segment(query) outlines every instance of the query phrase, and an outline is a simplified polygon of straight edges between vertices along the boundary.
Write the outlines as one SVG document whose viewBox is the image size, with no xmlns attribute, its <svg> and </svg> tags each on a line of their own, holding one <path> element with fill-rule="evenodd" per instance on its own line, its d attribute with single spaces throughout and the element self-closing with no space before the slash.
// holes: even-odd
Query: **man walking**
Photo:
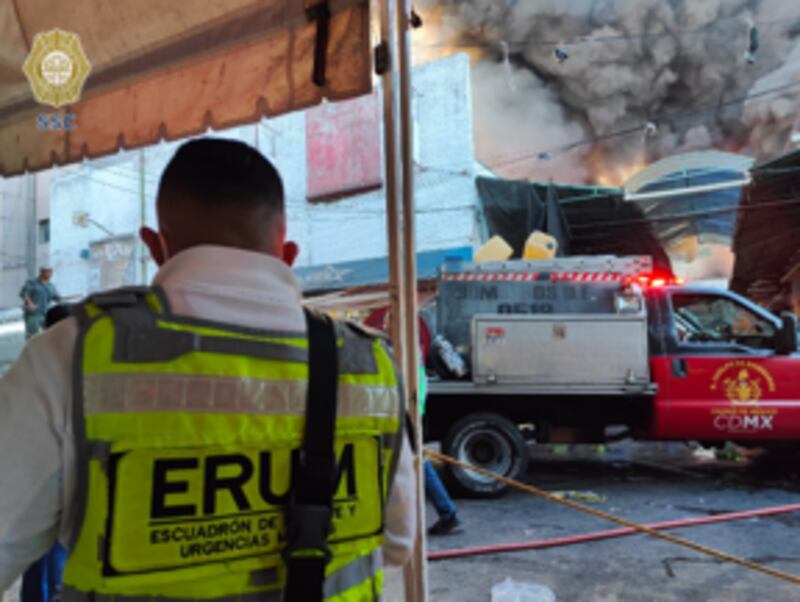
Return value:
<svg viewBox="0 0 800 602">
<path fill-rule="evenodd" d="M 232 140 L 200 139 L 181 145 L 163 173 L 157 196 L 158 231 L 143 227 L 141 234 L 159 268 L 151 287 L 129 288 L 90 296 L 71 317 L 31 341 L 0 383 L 0 483 L 8 484 L 0 498 L 0 591 L 59 538 L 69 549 L 62 594 L 66 601 L 162 599 L 356 602 L 380 599 L 383 562 L 402 565 L 408 559 L 415 536 L 414 476 L 409 444 L 402 428 L 404 411 L 398 378 L 385 344 L 351 325 L 304 312 L 298 285 L 289 268 L 298 248 L 287 242 L 282 181 L 272 165 L 256 150 Z"/>
<path fill-rule="evenodd" d="M 53 269 L 48 267 L 41 267 L 38 278 L 27 280 L 20 291 L 20 297 L 22 298 L 26 333 L 26 340 L 42 331 L 47 311 L 52 304 L 61 301 L 61 297 L 52 282 Z"/>
</svg>

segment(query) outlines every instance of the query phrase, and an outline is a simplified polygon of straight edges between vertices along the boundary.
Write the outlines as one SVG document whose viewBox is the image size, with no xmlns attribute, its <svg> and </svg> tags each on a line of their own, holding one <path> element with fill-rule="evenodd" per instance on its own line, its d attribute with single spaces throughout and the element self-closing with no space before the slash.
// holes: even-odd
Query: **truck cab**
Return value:
<svg viewBox="0 0 800 602">
<path fill-rule="evenodd" d="M 739 296 L 727 291 L 698 287 L 668 286 L 648 289 L 647 298 L 650 320 L 650 362 L 652 378 L 658 385 L 648 437 L 655 439 L 695 439 L 707 441 L 732 440 L 743 442 L 764 442 L 778 440 L 800 440 L 800 357 L 797 353 L 797 335 L 795 322 L 788 316 L 779 318 Z"/>
</svg>

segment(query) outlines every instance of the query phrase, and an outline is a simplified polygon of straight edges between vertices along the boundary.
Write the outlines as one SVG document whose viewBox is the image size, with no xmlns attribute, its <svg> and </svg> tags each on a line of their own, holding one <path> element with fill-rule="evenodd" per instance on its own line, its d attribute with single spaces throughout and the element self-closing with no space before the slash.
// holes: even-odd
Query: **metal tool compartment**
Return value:
<svg viewBox="0 0 800 602">
<path fill-rule="evenodd" d="M 645 314 L 541 315 L 477 315 L 472 320 L 472 347 L 473 379 L 477 384 L 526 385 L 532 388 L 575 390 L 587 394 L 612 390 L 633 390 L 646 388 L 650 383 L 647 341 L 647 323 Z"/>
</svg>

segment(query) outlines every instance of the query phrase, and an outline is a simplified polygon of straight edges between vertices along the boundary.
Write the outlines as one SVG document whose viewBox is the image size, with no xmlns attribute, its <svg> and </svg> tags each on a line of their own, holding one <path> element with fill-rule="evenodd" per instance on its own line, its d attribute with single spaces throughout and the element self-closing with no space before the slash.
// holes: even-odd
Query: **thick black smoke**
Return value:
<svg viewBox="0 0 800 602">
<path fill-rule="evenodd" d="M 502 175 L 535 179 L 620 183 L 627 168 L 679 152 L 712 148 L 741 152 L 762 159 L 782 151 L 800 106 L 800 1 L 789 0 L 429 0 L 420 7 L 430 18 L 425 26 L 431 28 L 418 44 L 418 50 L 430 57 L 431 40 L 437 39 L 448 52 L 466 49 L 473 55 L 473 93 L 478 157 Z M 753 64 L 745 58 L 752 45 L 751 28 L 756 25 L 758 46 Z M 759 93 L 793 83 L 799 86 L 758 97 Z M 569 57 L 560 62 L 554 50 L 563 49 Z M 584 140 L 596 141 L 570 148 L 571 143 Z M 603 138 L 629 129 L 630 135 Z"/>
</svg>

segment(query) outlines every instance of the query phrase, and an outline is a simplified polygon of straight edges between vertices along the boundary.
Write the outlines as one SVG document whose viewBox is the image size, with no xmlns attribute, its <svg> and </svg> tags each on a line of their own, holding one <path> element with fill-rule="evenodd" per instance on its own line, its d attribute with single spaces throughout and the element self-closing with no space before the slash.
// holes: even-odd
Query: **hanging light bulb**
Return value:
<svg viewBox="0 0 800 602">
<path fill-rule="evenodd" d="M 644 133 L 645 138 L 651 137 L 657 134 L 658 130 L 658 127 L 656 123 L 652 121 L 647 121 L 643 127 Z"/>
</svg>

